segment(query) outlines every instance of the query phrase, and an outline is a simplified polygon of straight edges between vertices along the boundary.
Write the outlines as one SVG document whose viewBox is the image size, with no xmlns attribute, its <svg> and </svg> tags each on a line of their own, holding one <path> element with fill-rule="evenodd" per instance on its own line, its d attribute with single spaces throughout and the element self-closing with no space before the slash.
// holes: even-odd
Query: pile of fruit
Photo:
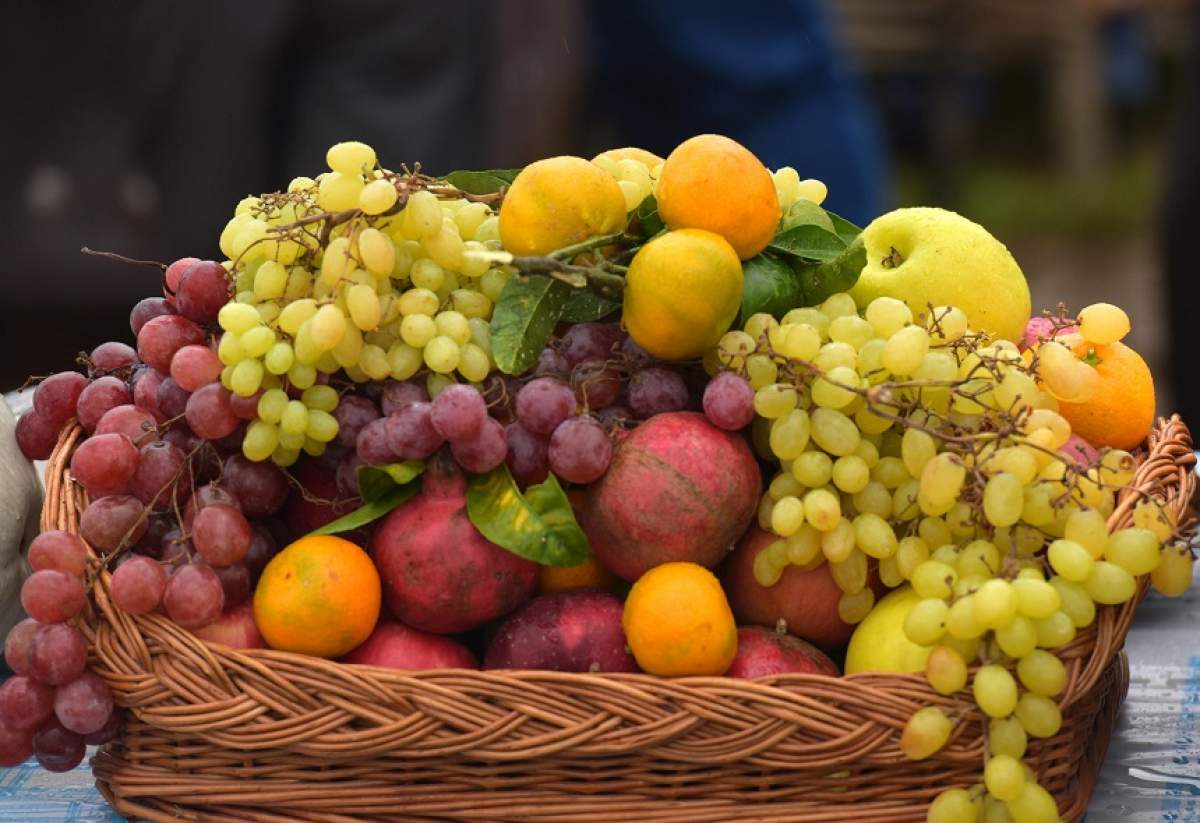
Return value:
<svg viewBox="0 0 1200 823">
<path fill-rule="evenodd" d="M 1105 524 L 1154 417 L 1154 387 L 1144 362 L 1120 341 L 1130 329 L 1127 314 L 1108 303 L 1031 318 L 1028 285 L 1007 249 L 977 224 L 942 209 L 898 209 L 862 230 L 821 207 L 826 187 L 787 168 L 772 173 L 736 141 L 705 134 L 683 142 L 665 160 L 638 148 L 543 160 L 518 171 L 455 172 L 441 178 L 381 167 L 372 148 L 350 141 L 328 150 L 329 171 L 241 201 L 219 238 L 223 261 L 184 258 L 162 268 L 162 294 L 138 302 L 129 318 L 137 347 L 107 342 L 82 359 L 86 373 L 67 371 L 40 380 L 16 438 L 30 459 L 46 459 L 74 419 L 84 432 L 70 457 L 71 475 L 87 496 L 78 536 L 52 530 L 35 539 L 21 599 L 30 616 L 7 636 L 4 656 L 17 675 L 0 688 L 0 752 L 8 765 L 34 754 L 48 770 L 69 769 L 120 728 L 109 686 L 87 668 L 87 642 L 77 626 L 102 570 L 112 605 L 133 615 L 162 615 L 206 641 L 406 669 L 515 668 L 756 678 L 783 673 L 922 672 L 941 694 L 967 693 L 991 720 L 981 783 L 945 791 L 929 807 L 929 821 L 1056 821 L 1056 805 L 1022 761 L 1028 739 L 1058 733 L 1066 669 L 1054 652 L 1095 619 L 1096 606 L 1127 602 L 1144 574 L 1166 595 L 1180 595 L 1191 582 L 1193 556 L 1158 500 L 1138 502 L 1133 527 L 1110 533 Z M 914 714 L 899 743 L 908 758 L 930 758 L 946 744 L 954 723 L 940 707 Z"/>
</svg>

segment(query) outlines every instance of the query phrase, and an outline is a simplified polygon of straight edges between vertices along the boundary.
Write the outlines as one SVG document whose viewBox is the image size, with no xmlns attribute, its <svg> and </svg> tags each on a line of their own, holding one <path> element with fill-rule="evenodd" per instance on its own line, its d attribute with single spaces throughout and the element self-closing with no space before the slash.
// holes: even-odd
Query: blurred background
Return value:
<svg viewBox="0 0 1200 823">
<path fill-rule="evenodd" d="M 786 164 L 830 184 L 829 207 L 862 224 L 897 204 L 926 204 L 950 207 L 985 225 L 1010 246 L 1030 281 L 1035 310 L 1104 300 L 1124 306 L 1134 321 L 1129 342 L 1146 357 L 1158 378 L 1159 406 L 1200 420 L 1192 314 L 1197 303 L 1191 223 L 1200 216 L 1200 85 L 1196 57 L 1200 10 L 1189 0 L 764 0 L 748 4 L 706 0 L 499 0 L 441 5 L 393 0 L 210 2 L 6 2 L 0 61 L 9 80 L 0 107 L 0 173 L 11 188 L 0 202 L 0 256 L 7 293 L 0 305 L 0 385 L 12 389 L 29 375 L 56 371 L 104 339 L 128 339 L 127 310 L 158 287 L 159 271 L 79 254 L 81 245 L 150 260 L 217 256 L 216 237 L 242 195 L 282 188 L 291 177 L 321 171 L 326 146 L 343 138 L 369 141 L 389 167 L 420 160 L 426 171 L 513 166 L 556 153 L 591 154 L 629 143 L 666 155 L 680 139 L 704 131 L 722 132 L 750 146 L 770 168 Z"/>
</svg>

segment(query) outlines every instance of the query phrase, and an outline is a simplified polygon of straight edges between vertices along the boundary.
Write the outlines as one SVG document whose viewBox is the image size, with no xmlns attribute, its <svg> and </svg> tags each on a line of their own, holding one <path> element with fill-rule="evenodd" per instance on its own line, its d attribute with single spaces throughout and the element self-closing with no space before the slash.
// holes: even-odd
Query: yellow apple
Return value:
<svg viewBox="0 0 1200 823">
<path fill-rule="evenodd" d="M 868 261 L 851 293 L 861 309 L 878 296 L 888 296 L 905 301 L 915 315 L 927 314 L 930 306 L 956 306 L 966 312 L 971 328 L 1016 342 L 1021 339 L 1032 308 L 1027 279 L 1006 247 L 983 227 L 958 214 L 941 208 L 902 208 L 878 217 L 861 233 Z"/>
</svg>

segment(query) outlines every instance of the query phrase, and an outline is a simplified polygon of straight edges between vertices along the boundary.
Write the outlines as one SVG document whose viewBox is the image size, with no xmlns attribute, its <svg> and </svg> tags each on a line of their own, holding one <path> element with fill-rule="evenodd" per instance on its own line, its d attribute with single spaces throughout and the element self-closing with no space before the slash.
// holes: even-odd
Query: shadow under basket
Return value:
<svg viewBox="0 0 1200 823">
<path fill-rule="evenodd" d="M 929 802 L 943 789 L 979 782 L 984 759 L 983 716 L 966 695 L 941 696 L 918 675 L 862 674 L 843 678 L 787 674 L 753 681 L 716 677 L 664 679 L 648 675 L 446 670 L 410 672 L 351 665 L 271 650 L 240 651 L 205 643 L 160 615 L 130 616 L 111 605 L 107 572 L 97 577 L 82 628 L 89 638 L 91 666 L 109 685 L 129 718 L 119 738 L 103 747 L 92 763 L 100 791 L 122 815 L 154 821 L 538 821 L 565 823 L 748 821 L 924 821 Z M 1027 760 L 1055 797 L 1064 820 L 1079 821 L 1087 807 L 1128 682 L 1128 665 L 1121 646 L 1148 582 L 1142 578 L 1134 602 L 1098 609 L 1096 621 L 1058 651 L 1067 666 L 1068 685 L 1059 699 L 1064 725 L 1055 737 L 1031 742 Z M 1194 457 L 1187 427 L 1176 417 L 1158 421 L 1140 455 L 1133 488 L 1122 493 L 1109 527 L 1127 526 L 1135 503 L 1149 494 L 1184 523 L 1195 484 Z M 48 463 L 42 528 L 76 531 L 85 496 L 69 475 L 69 457 L 83 432 L 71 423 Z M 956 722 L 949 744 L 928 761 L 908 761 L 899 750 L 899 735 L 911 713 L 926 705 L 942 706 Z"/>
</svg>

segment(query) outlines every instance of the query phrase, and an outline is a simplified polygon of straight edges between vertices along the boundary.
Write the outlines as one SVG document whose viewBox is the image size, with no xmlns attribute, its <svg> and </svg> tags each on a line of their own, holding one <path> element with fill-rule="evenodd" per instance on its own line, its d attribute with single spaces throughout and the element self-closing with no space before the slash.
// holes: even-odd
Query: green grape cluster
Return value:
<svg viewBox="0 0 1200 823">
<path fill-rule="evenodd" d="M 990 722 L 983 782 L 972 789 L 949 789 L 930 806 L 929 821 L 990 820 L 1057 821 L 1055 802 L 1021 760 L 1029 740 L 1058 734 L 1063 720 L 1055 699 L 1067 688 L 1068 672 L 1055 652 L 1095 620 L 1097 606 L 1121 604 L 1137 594 L 1137 577 L 1148 575 L 1165 594 L 1180 594 L 1191 581 L 1191 552 L 1185 547 L 1165 546 L 1175 530 L 1171 517 L 1155 501 L 1135 506 L 1133 526 L 1110 533 L 1106 522 L 1116 505 L 1116 491 L 1134 479 L 1135 460 L 1125 450 L 1105 450 L 1095 465 L 1081 466 L 1059 451 L 1072 433 L 1034 359 L 1010 343 L 971 331 L 962 310 L 940 306 L 917 318 L 905 303 L 882 296 L 861 309 L 847 294 L 835 294 L 819 306 L 795 309 L 778 321 L 766 313 L 750 316 L 742 330 L 728 332 L 704 361 L 710 373 L 736 369 L 755 389 L 754 443 L 761 457 L 779 464 L 759 505 L 758 524 L 779 538 L 756 556 L 753 575 L 762 586 L 774 585 L 789 565 L 809 569 L 825 563 L 843 593 L 837 609 L 845 622 L 860 622 L 873 608 L 872 568 L 887 588 L 910 585 L 920 598 L 907 616 L 903 629 L 910 641 L 931 648 L 924 675 L 932 688 L 945 696 L 967 691 Z M 911 759 L 931 758 L 950 740 L 955 722 L 939 707 L 916 711 L 903 731 L 899 748 Z"/>
<path fill-rule="evenodd" d="M 379 166 L 373 148 L 359 142 L 334 144 L 326 155 L 330 171 L 315 178 L 296 177 L 283 192 L 242 199 L 221 235 L 220 245 L 236 283 L 236 297 L 220 311 L 222 384 L 241 397 L 260 395 L 257 419 L 248 427 L 243 447 L 246 458 L 290 465 L 303 451 L 316 456 L 336 434 L 337 393 L 320 392 L 319 376 L 344 372 L 352 381 L 407 380 L 426 370 L 431 394 L 458 380 L 479 384 L 494 369 L 489 325 L 493 307 L 513 270 L 492 265 L 487 253 L 499 249 L 498 218 L 492 208 L 418 175 L 393 173 Z M 301 399 L 282 402 L 288 387 L 301 390 Z"/>
</svg>

